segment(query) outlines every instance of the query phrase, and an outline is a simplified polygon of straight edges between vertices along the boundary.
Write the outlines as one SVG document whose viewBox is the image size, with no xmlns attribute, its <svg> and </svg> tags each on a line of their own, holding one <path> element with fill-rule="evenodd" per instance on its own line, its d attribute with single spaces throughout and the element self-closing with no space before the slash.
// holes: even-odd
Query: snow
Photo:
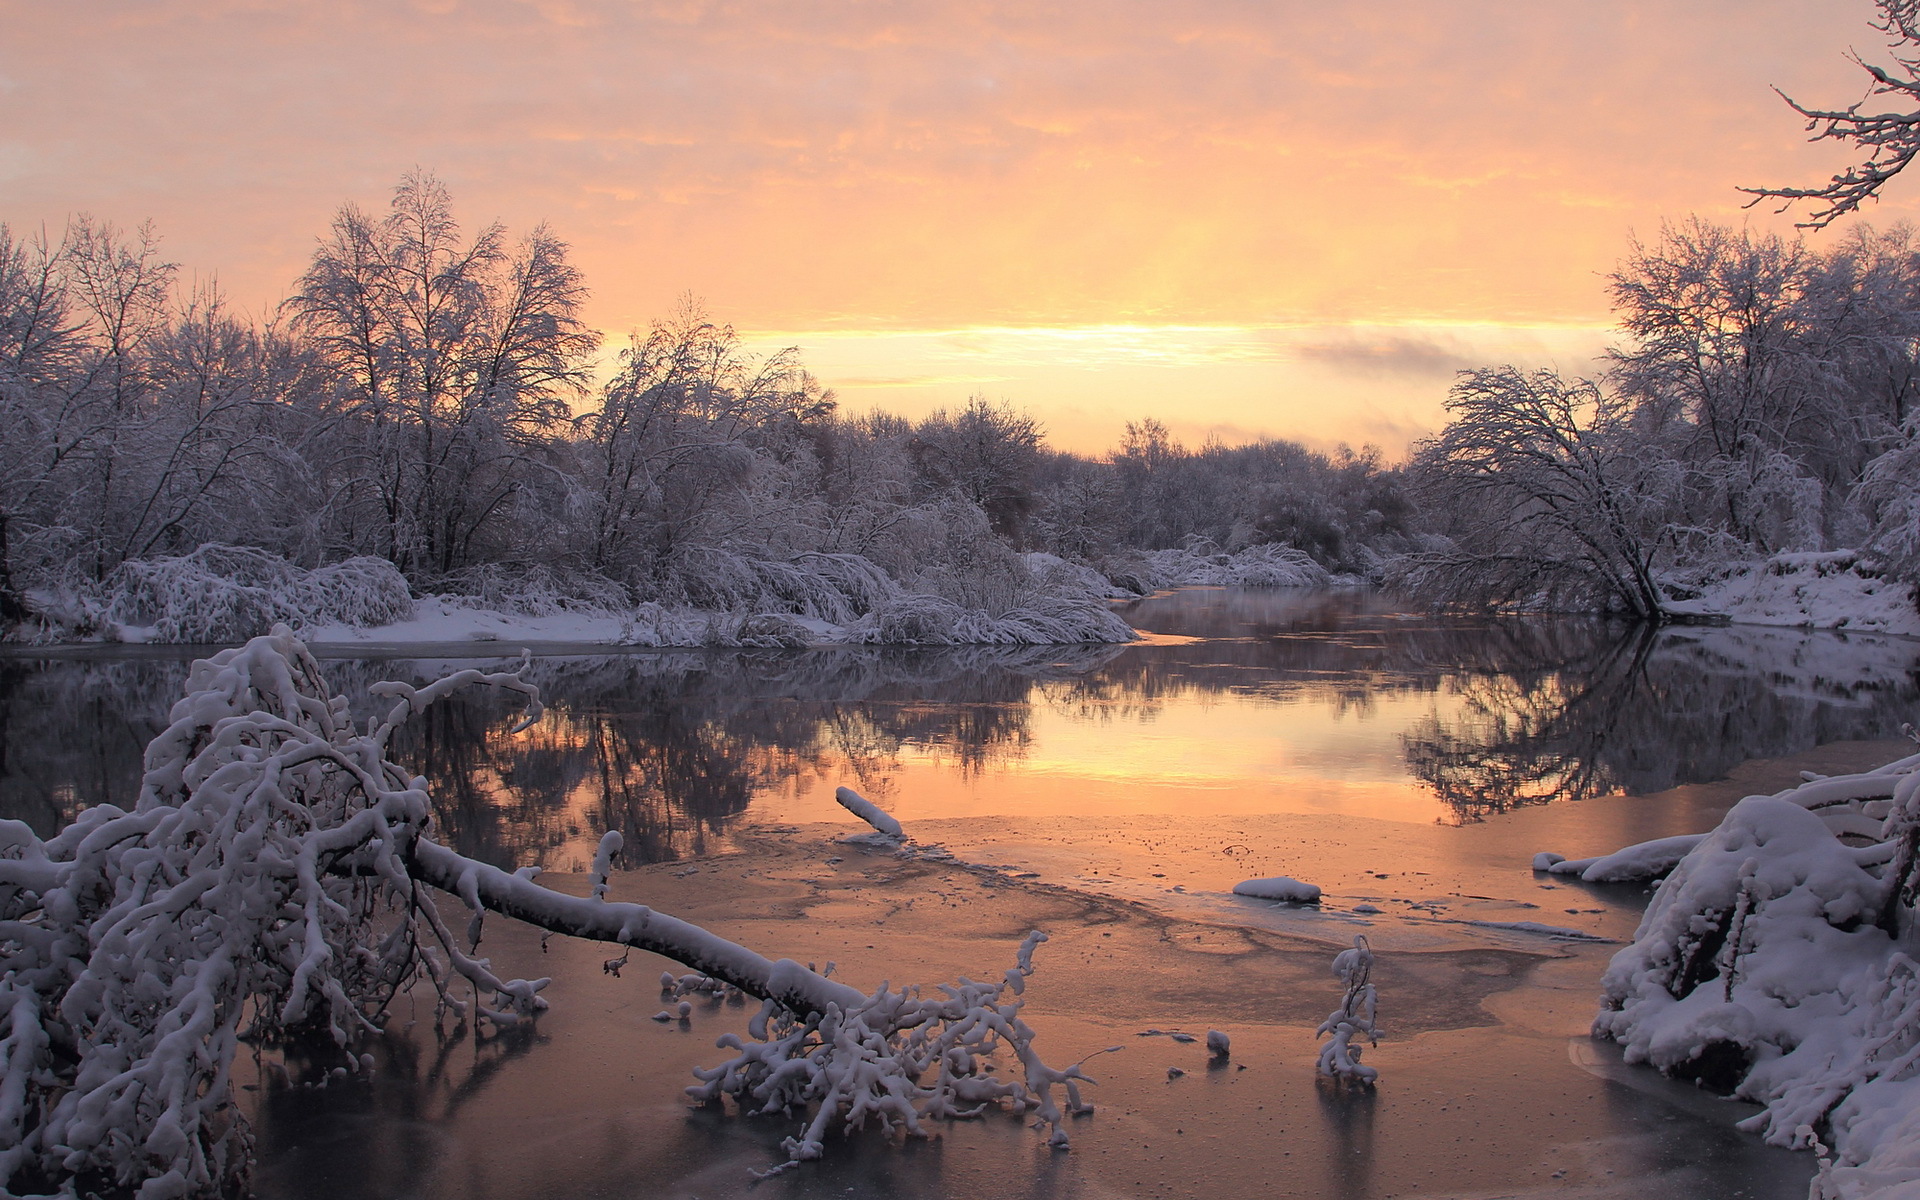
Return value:
<svg viewBox="0 0 1920 1200">
<path fill-rule="evenodd" d="M 1910 585 L 1881 574 L 1871 559 L 1854 550 L 1829 552 L 1780 554 L 1761 562 L 1673 573 L 1662 579 L 1663 586 L 1686 597 L 1665 602 L 1669 614 L 1691 617 L 1723 617 L 1735 623 L 1851 630 L 1920 637 L 1920 608 Z"/>
<path fill-rule="evenodd" d="M 1377 1044 L 1378 1031 L 1375 1024 L 1377 995 L 1370 979 L 1373 958 L 1366 936 L 1355 935 L 1352 947 L 1337 954 L 1332 965 L 1333 972 L 1347 988 L 1341 1006 L 1332 1012 L 1316 1031 L 1316 1036 L 1331 1036 L 1321 1051 L 1317 1068 L 1320 1074 L 1340 1081 L 1370 1087 L 1378 1080 L 1377 1069 L 1361 1064 L 1362 1047 L 1356 1043 L 1363 1038 L 1371 1045 Z"/>
<path fill-rule="evenodd" d="M 1302 882 L 1289 876 L 1278 876 L 1245 880 L 1232 887 L 1233 894 L 1261 899 L 1302 903 L 1319 903 L 1322 893 L 1318 886 Z"/>
<path fill-rule="evenodd" d="M 902 837 L 902 828 L 898 821 L 885 811 L 850 788 L 842 786 L 836 789 L 835 797 L 838 803 L 869 824 L 882 835 L 896 839 Z"/>
<path fill-rule="evenodd" d="M 593 575 L 563 582 L 542 571 L 509 579 L 495 571 L 471 572 L 459 580 L 468 590 L 413 598 L 400 571 L 381 559 L 363 557 L 309 571 L 258 549 L 208 545 L 187 556 L 124 563 L 94 596 L 68 602 L 70 626 L 100 628 L 112 639 L 127 642 L 210 644 L 238 642 L 285 622 L 311 646 L 360 648 L 490 641 L 625 646 L 722 646 L 786 648 L 836 644 L 911 645 L 1038 645 L 1127 642 L 1136 635 L 1106 602 L 1112 588 L 1094 573 L 1042 555 L 1011 558 L 994 607 L 982 607 L 902 586 L 865 557 L 843 554 L 804 554 L 790 562 L 754 559 L 724 551 L 708 551 L 677 589 L 681 603 L 631 602 L 619 586 Z"/>
<path fill-rule="evenodd" d="M 478 953 L 489 913 L 558 933 L 657 952 L 694 969 L 694 976 L 662 976 L 663 993 L 735 989 L 764 999 L 748 1044 L 728 1034 L 735 1058 L 699 1076 L 701 1098 L 731 1095 L 762 1113 L 816 1105 L 801 1135 L 788 1141 L 789 1165 L 821 1155 L 830 1127 L 921 1130 L 923 1119 L 972 1116 L 996 1106 L 1037 1117 L 1053 1147 L 1066 1147 L 1065 1118 L 1082 1111 L 1080 1067 L 1052 1068 L 1039 1057 L 1019 1011 L 1041 932 L 1029 933 L 998 982 L 859 991 L 789 959 L 771 959 L 662 912 L 605 898 L 619 832 L 601 837 L 586 898 L 550 890 L 532 877 L 469 859 L 428 839 L 429 783 L 386 758 L 394 730 L 457 688 L 482 683 L 526 697 L 522 730 L 542 713 L 537 691 L 517 674 L 459 671 L 424 687 L 388 681 L 370 689 L 386 710 L 359 726 L 306 647 L 284 625 L 191 667 L 186 692 L 148 748 L 139 796 L 131 810 L 95 803 L 49 840 L 19 820 L 0 820 L 0 1193 L 22 1178 L 96 1181 L 147 1200 L 242 1190 L 253 1139 L 233 1100 L 231 1067 L 244 1040 L 273 1050 L 298 1041 L 314 1080 L 343 1079 L 368 1068 L 358 1043 L 381 1034 L 390 1003 L 420 983 L 435 1017 L 508 1027 L 537 1019 L 551 979 L 505 979 Z M 430 888 L 458 898 L 471 918 L 457 938 Z M 994 1076 L 994 1058 L 1004 1048 L 1020 1062 L 1021 1079 Z M 687 1021 L 693 1006 L 682 1000 L 655 1019 Z"/>
<path fill-rule="evenodd" d="M 1706 835 L 1695 834 L 1667 837 L 1636 844 L 1603 856 L 1571 860 L 1552 852 L 1542 852 L 1533 858 L 1533 870 L 1559 875 L 1572 875 L 1591 883 L 1612 883 L 1649 880 L 1663 876 L 1696 847 Z"/>
<path fill-rule="evenodd" d="M 1304 552 L 1284 545 L 1270 543 L 1248 547 L 1234 554 L 1223 553 L 1209 543 L 1202 542 L 1187 548 L 1141 552 L 1107 563 L 1107 573 L 1118 582 L 1134 584 L 1139 592 L 1186 586 L 1314 587 L 1333 583 L 1333 576 Z"/>
<path fill-rule="evenodd" d="M 1807 1148 L 1822 1140 L 1833 1152 L 1816 1184 L 1817 1196 L 1920 1195 L 1920 1088 L 1910 1076 L 1920 1061 L 1920 966 L 1909 956 L 1914 930 L 1915 847 L 1920 840 L 1920 775 L 1911 756 L 1870 773 L 1814 779 L 1780 794 L 1745 798 L 1679 862 L 1658 889 L 1630 945 L 1615 956 L 1603 979 L 1604 1003 L 1593 1032 L 1620 1042 L 1628 1060 L 1730 1089 L 1765 1109 L 1742 1124 L 1774 1144 Z"/>
</svg>

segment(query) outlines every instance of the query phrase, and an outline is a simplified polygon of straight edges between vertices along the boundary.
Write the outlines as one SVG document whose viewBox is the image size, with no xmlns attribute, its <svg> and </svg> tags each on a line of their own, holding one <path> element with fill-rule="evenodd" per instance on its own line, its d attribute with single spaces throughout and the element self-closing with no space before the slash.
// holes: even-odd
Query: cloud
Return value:
<svg viewBox="0 0 1920 1200">
<path fill-rule="evenodd" d="M 1340 371 L 1363 374 L 1445 379 L 1458 371 L 1486 365 L 1487 360 L 1456 339 L 1429 335 L 1379 335 L 1351 334 L 1321 340 L 1302 342 L 1292 348 L 1298 358 Z"/>
</svg>

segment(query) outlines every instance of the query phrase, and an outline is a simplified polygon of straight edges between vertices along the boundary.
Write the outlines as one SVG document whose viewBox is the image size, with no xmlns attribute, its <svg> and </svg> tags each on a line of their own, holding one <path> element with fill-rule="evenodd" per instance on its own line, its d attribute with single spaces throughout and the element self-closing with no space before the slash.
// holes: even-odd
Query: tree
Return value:
<svg viewBox="0 0 1920 1200">
<path fill-rule="evenodd" d="M 571 416 L 567 401 L 583 392 L 597 336 L 578 319 L 587 291 L 562 242 L 542 224 L 511 248 L 503 227 L 493 223 L 463 242 L 446 187 L 431 175 L 415 171 L 397 185 L 388 214 L 378 222 L 352 204 L 343 206 L 288 303 L 294 331 L 310 339 L 333 374 L 336 460 L 325 469 L 336 485 L 332 515 L 347 546 L 387 556 L 404 570 L 442 576 L 473 562 L 529 480 L 544 471 L 540 452 Z"/>
<path fill-rule="evenodd" d="M 1452 420 L 1437 438 L 1418 449 L 1415 467 L 1432 508 L 1454 520 L 1452 549 L 1411 556 L 1408 581 L 1425 590 L 1456 599 L 1498 602 L 1533 601 L 1620 608 L 1640 618 L 1658 620 L 1662 612 L 1661 594 L 1654 578 L 1655 556 L 1667 534 L 1661 506 L 1671 487 L 1670 472 L 1628 437 L 1631 410 L 1619 397 L 1586 380 L 1565 381 L 1553 372 L 1500 367 L 1464 372 L 1446 402 Z"/>
<path fill-rule="evenodd" d="M 1891 70 L 1868 62 L 1854 54 L 1853 59 L 1873 80 L 1865 98 L 1843 110 L 1809 108 L 1781 92 L 1782 98 L 1805 119 L 1813 141 L 1832 140 L 1852 143 L 1867 152 L 1865 160 L 1832 177 L 1828 183 L 1814 188 L 1742 188 L 1756 198 L 1750 204 L 1769 198 L 1783 200 L 1782 212 L 1802 199 L 1825 205 L 1812 212 L 1801 227 L 1819 229 L 1857 209 L 1911 163 L 1920 149 L 1920 111 L 1868 113 L 1861 110 L 1875 96 L 1894 96 L 1906 101 L 1920 101 L 1920 0 L 1875 0 L 1880 15 L 1873 27 L 1889 37 L 1894 66 Z"/>
<path fill-rule="evenodd" d="M 729 500 L 741 493 L 757 465 L 756 451 L 782 421 L 820 418 L 831 411 L 832 400 L 803 369 L 793 348 L 760 360 L 745 351 L 732 327 L 713 322 L 690 296 L 671 318 L 659 322 L 621 353 L 621 369 L 602 391 L 599 405 L 577 421 L 592 512 L 586 557 L 590 566 L 653 592 L 668 580 L 688 543 L 718 531 L 709 527 Z"/>
<path fill-rule="evenodd" d="M 918 471 L 930 489 L 951 492 L 983 509 L 995 534 L 1017 541 L 1035 502 L 1034 476 L 1039 464 L 1041 434 L 1037 421 L 1006 403 L 994 403 L 975 395 L 959 413 L 935 412 L 920 425 L 910 446 Z"/>
<path fill-rule="evenodd" d="M 541 716 L 537 692 L 516 675 L 463 671 L 422 688 L 387 682 L 372 689 L 388 710 L 358 728 L 306 649 L 284 628 L 194 665 L 185 696 L 148 749 L 138 798 L 129 810 L 98 803 L 49 839 L 16 820 L 0 820 L 0 1190 L 197 1197 L 244 1193 L 252 1137 L 234 1099 L 233 1066 L 243 1044 L 304 1051 L 324 1075 L 364 1070 L 357 1044 L 385 1029 L 396 1002 L 417 984 L 441 1014 L 476 1028 L 525 1025 L 547 1008 L 548 979 L 503 979 L 478 952 L 489 913 L 558 933 L 660 953 L 700 973 L 669 980 L 669 991 L 738 989 L 765 1002 L 731 1059 L 701 1073 L 697 1096 L 767 1113 L 817 1110 L 787 1146 L 789 1165 L 822 1156 L 824 1134 L 837 1123 L 922 1133 L 921 1120 L 973 1114 L 990 1104 L 1036 1114 L 1063 1148 L 1082 1072 L 1046 1066 L 1018 1012 L 1040 932 L 1029 934 L 1000 982 L 862 992 L 788 960 L 775 961 L 649 907 L 606 899 L 619 832 L 604 835 L 593 864 L 591 897 L 573 897 L 440 846 L 427 834 L 431 809 L 425 782 L 387 757 L 398 726 L 459 687 L 479 683 L 525 694 L 529 708 L 520 730 Z M 1019 1078 L 992 1075 L 991 1058 L 1004 1046 L 1019 1061 Z M 450 900 L 469 909 L 459 933 L 440 911 Z"/>
</svg>

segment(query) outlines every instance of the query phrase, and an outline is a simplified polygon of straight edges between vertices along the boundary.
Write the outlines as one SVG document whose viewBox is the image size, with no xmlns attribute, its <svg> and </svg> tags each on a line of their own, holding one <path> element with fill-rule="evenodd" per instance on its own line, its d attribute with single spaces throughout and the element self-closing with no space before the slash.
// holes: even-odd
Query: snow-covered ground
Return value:
<svg viewBox="0 0 1920 1200">
<path fill-rule="evenodd" d="M 390 562 L 369 557 L 309 570 L 255 548 L 207 545 L 188 555 L 124 564 L 106 583 L 86 594 L 35 594 L 29 598 L 44 618 L 28 635 L 50 641 L 99 640 L 138 644 L 219 644 L 239 642 L 285 622 L 315 648 L 362 648 L 481 642 L 659 647 L 698 646 L 793 648 L 821 645 L 1042 645 L 1125 642 L 1136 636 L 1107 601 L 1111 585 L 1096 573 L 1042 553 L 1013 557 L 985 576 L 944 579 L 953 596 L 905 586 L 859 555 L 808 554 L 789 562 L 710 554 L 710 574 L 685 587 L 700 603 L 631 603 L 622 588 L 598 577 L 568 582 L 543 575 L 513 584 L 485 578 L 472 593 L 411 595 L 408 582 Z"/>
<path fill-rule="evenodd" d="M 1765 561 L 1675 574 L 1663 583 L 1687 598 L 1670 600 L 1666 609 L 1676 616 L 1723 617 L 1735 623 L 1861 631 L 1920 637 L 1920 611 L 1910 585 L 1882 576 L 1855 551 L 1779 554 Z"/>
</svg>

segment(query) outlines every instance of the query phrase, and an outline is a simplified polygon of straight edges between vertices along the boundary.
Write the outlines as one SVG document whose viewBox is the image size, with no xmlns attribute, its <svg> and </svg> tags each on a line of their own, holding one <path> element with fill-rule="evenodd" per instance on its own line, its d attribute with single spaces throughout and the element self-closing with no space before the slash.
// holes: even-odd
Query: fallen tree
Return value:
<svg viewBox="0 0 1920 1200">
<path fill-rule="evenodd" d="M 788 960 L 772 960 L 646 906 L 605 901 L 606 852 L 596 858 L 594 895 L 573 898 L 432 842 L 428 784 L 385 757 L 389 738 L 401 724 L 453 690 L 478 683 L 525 695 L 524 729 L 541 715 L 537 691 L 516 674 L 461 671 L 425 687 L 383 682 L 372 689 L 392 706 L 358 730 L 303 645 L 283 626 L 195 665 L 166 728 L 148 747 L 141 790 L 131 810 L 98 804 L 49 839 L 17 821 L 0 822 L 0 1187 L 11 1194 L 133 1191 L 144 1200 L 243 1193 L 251 1166 L 252 1138 L 233 1097 L 232 1064 L 241 1044 L 316 1046 L 319 1069 L 358 1068 L 356 1040 L 381 1030 L 397 996 L 430 988 L 438 1017 L 502 1027 L 536 1018 L 550 979 L 504 979 L 478 951 L 489 912 L 556 932 L 656 952 L 763 1000 L 747 1041 L 728 1035 L 733 1059 L 701 1075 L 695 1099 L 734 1096 L 745 1111 L 814 1110 L 801 1136 L 788 1142 L 789 1164 L 818 1156 L 834 1123 L 921 1132 L 921 1118 L 972 1115 L 995 1103 L 1037 1114 L 1065 1146 L 1064 1118 L 1079 1107 L 1077 1067 L 1054 1069 L 1039 1060 L 1019 1011 L 1037 932 L 998 983 L 863 993 Z M 1005 1045 L 1024 1068 L 1019 1080 L 992 1077 L 991 1058 Z M 469 910 L 458 934 L 440 910 L 447 894 Z M 1051 1095 L 1064 1084 L 1067 1110 Z"/>
</svg>

